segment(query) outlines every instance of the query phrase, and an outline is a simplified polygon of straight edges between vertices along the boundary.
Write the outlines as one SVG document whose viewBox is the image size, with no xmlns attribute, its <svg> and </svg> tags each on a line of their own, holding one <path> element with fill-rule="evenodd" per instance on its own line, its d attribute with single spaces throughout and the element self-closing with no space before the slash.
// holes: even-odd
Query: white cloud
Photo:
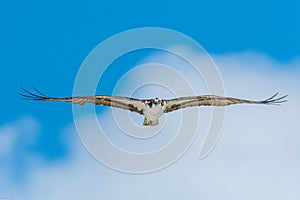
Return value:
<svg viewBox="0 0 300 200">
<path fill-rule="evenodd" d="M 7 126 L 3 126 L 5 127 L 1 127 L 0 132 L 0 157 L 2 157 L 8 154 L 10 154 L 13 149 L 13 147 L 14 143 L 17 138 L 15 130 L 14 131 L 13 127 Z"/>
<path fill-rule="evenodd" d="M 39 130 L 39 125 L 35 119 L 29 116 L 25 116 L 15 121 L 7 123 L 0 126 L 0 188 L 0 198 L 8 198 L 14 196 L 16 193 L 17 188 L 13 179 L 16 175 L 14 174 L 24 172 L 23 166 L 20 165 L 20 163 L 16 164 L 16 159 L 22 155 L 26 156 L 26 159 L 31 159 L 32 155 L 28 155 L 27 149 L 37 138 Z M 22 150 L 22 152 L 19 151 Z"/>
<path fill-rule="evenodd" d="M 19 138 L 22 137 L 23 141 L 29 143 L 36 139 L 37 134 L 39 127 L 38 123 L 32 118 L 28 116 L 24 117 L 23 117 L 18 120 L 14 122 L 8 123 L 1 126 L 0 127 L 0 157 L 3 157 L 13 152 L 16 147 L 16 143 Z"/>
<path fill-rule="evenodd" d="M 298 123 L 298 114 L 300 106 L 297 101 L 300 97 L 299 90 L 300 80 L 299 66 L 300 62 L 279 63 L 261 54 L 251 53 L 236 54 L 218 55 L 213 57 L 221 72 L 228 95 L 242 98 L 263 99 L 278 91 L 283 94 L 289 94 L 288 101 L 281 106 L 272 106 L 240 105 L 228 107 L 225 124 L 222 137 L 213 152 L 205 160 L 198 160 L 197 156 L 203 135 L 207 129 L 206 125 L 209 121 L 210 110 L 205 108 L 200 110 L 200 116 L 201 122 L 199 134 L 191 148 L 179 160 L 169 167 L 154 173 L 139 175 L 121 173 L 105 167 L 93 158 L 84 149 L 72 127 L 66 128 L 66 132 L 71 132 L 69 140 L 74 141 L 71 145 L 73 154 L 69 160 L 59 162 L 50 165 L 46 165 L 39 161 L 34 162 L 28 179 L 23 191 L 12 198 L 29 199 L 85 199 L 89 198 L 116 199 L 228 199 L 300 199 L 300 193 L 298 188 L 300 184 L 300 162 L 299 158 L 300 146 L 300 139 Z M 157 55 L 153 55 L 158 57 L 176 68 L 180 67 L 171 59 Z M 10 149 L 16 139 L 14 135 L 6 138 L 9 144 L 5 149 Z M 112 119 L 110 114 L 104 114 L 100 116 L 106 125 Z M 193 85 L 199 80 L 191 79 Z M 199 87 L 194 90 L 198 92 L 203 89 Z M 286 68 L 281 67 L 283 64 Z"/>
</svg>

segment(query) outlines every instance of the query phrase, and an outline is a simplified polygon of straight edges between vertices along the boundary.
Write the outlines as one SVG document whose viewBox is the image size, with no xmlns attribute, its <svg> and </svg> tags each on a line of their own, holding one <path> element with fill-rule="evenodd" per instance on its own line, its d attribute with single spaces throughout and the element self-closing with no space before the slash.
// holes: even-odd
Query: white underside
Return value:
<svg viewBox="0 0 300 200">
<path fill-rule="evenodd" d="M 160 105 L 149 107 L 147 107 L 144 111 L 144 113 L 143 113 L 145 117 L 143 125 L 148 126 L 153 126 L 158 125 L 158 120 L 163 113 L 164 108 L 159 104 Z"/>
</svg>

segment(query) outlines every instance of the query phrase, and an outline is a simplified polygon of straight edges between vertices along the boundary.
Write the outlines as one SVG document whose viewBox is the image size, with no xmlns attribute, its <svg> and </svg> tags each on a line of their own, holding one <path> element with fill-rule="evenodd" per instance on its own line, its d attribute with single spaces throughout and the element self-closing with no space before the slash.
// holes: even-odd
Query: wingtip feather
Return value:
<svg viewBox="0 0 300 200">
<path fill-rule="evenodd" d="M 287 102 L 287 99 L 284 99 L 289 95 L 285 95 L 277 98 L 274 97 L 278 96 L 279 93 L 278 92 L 274 94 L 274 95 L 267 99 L 263 101 L 261 101 L 261 103 L 266 104 L 277 105 L 281 105 L 281 103 Z"/>
</svg>

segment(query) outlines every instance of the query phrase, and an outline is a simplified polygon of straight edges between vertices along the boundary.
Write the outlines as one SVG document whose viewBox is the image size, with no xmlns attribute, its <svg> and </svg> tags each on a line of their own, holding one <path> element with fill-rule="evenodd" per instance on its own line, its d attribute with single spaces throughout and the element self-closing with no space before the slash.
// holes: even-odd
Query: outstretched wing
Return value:
<svg viewBox="0 0 300 200">
<path fill-rule="evenodd" d="M 212 95 L 198 96 L 182 97 L 174 99 L 166 100 L 166 107 L 164 111 L 166 113 L 176 110 L 188 107 L 199 106 L 225 106 L 233 104 L 240 104 L 244 103 L 249 104 L 279 104 L 288 101 L 284 99 L 288 96 L 287 95 L 277 98 L 275 97 L 279 94 L 277 92 L 276 94 L 269 98 L 262 101 L 256 101 L 240 99 L 228 97 L 216 96 Z"/>
<path fill-rule="evenodd" d="M 72 104 L 84 105 L 85 103 L 89 103 L 97 105 L 110 106 L 128 110 L 141 114 L 143 114 L 144 108 L 145 110 L 145 105 L 142 100 L 132 98 L 115 96 L 102 96 L 98 95 L 92 96 L 87 96 L 65 97 L 60 97 L 58 98 L 52 97 L 45 95 L 35 88 L 36 93 L 33 93 L 23 88 L 21 88 L 24 92 L 19 94 L 25 98 L 25 99 L 43 101 L 47 101 L 58 102 L 60 101 L 74 103 Z"/>
</svg>

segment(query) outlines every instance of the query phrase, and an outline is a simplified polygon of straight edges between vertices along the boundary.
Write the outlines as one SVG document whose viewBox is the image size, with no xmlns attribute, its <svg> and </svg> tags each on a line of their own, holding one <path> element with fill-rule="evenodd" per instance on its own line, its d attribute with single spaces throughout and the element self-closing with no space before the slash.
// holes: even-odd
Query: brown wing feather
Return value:
<svg viewBox="0 0 300 200">
<path fill-rule="evenodd" d="M 174 99 L 168 100 L 166 100 L 167 104 L 166 103 L 166 108 L 164 112 L 167 113 L 176 110 L 188 107 L 199 106 L 225 106 L 233 104 L 240 104 L 244 103 L 251 104 L 279 104 L 286 101 L 287 100 L 283 99 L 287 97 L 287 95 L 277 98 L 275 98 L 278 94 L 277 92 L 276 94 L 269 98 L 265 100 L 261 101 L 257 101 L 247 100 L 235 98 L 218 96 L 212 95 L 198 96 L 182 97 Z"/>
<path fill-rule="evenodd" d="M 137 99 L 125 97 L 111 96 L 102 96 L 98 95 L 94 96 L 84 96 L 68 97 L 58 98 L 52 97 L 45 95 L 35 88 L 36 93 L 33 93 L 23 88 L 20 89 L 22 89 L 24 93 L 20 93 L 20 95 L 24 97 L 25 99 L 42 101 L 46 101 L 59 102 L 59 101 L 68 102 L 79 105 L 84 105 L 85 103 L 89 103 L 97 105 L 110 106 L 128 110 L 139 113 L 139 114 L 143 114 L 143 112 L 144 106 L 143 101 Z"/>
</svg>

